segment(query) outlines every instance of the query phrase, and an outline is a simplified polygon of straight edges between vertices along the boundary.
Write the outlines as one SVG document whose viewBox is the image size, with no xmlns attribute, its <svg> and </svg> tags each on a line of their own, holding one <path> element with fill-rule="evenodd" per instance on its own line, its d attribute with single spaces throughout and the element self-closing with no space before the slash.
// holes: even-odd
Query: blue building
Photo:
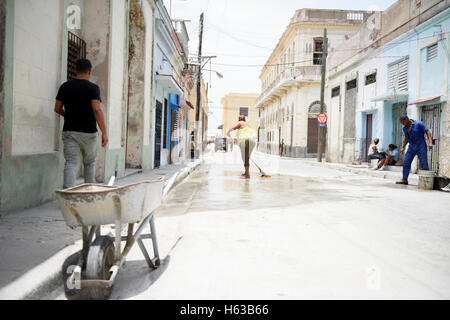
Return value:
<svg viewBox="0 0 450 320">
<path fill-rule="evenodd" d="M 408 115 L 410 118 L 423 121 L 432 132 L 435 146 L 428 156 L 431 169 L 443 176 L 448 176 L 450 152 L 448 97 L 449 85 L 449 57 L 450 3 L 432 0 L 422 3 L 420 8 L 413 0 L 399 0 L 384 12 L 376 12 L 363 23 L 358 34 L 350 38 L 337 48 L 333 48 L 328 59 L 326 102 L 329 107 L 329 134 L 327 140 L 327 161 L 342 162 L 367 161 L 368 148 L 375 138 L 380 138 L 378 150 L 386 150 L 391 143 L 401 147 L 404 137 L 399 119 L 400 115 Z M 415 161 L 413 172 L 418 165 Z"/>
<path fill-rule="evenodd" d="M 448 138 L 448 106 L 447 102 L 449 87 L 448 83 L 449 73 L 448 65 L 449 59 L 448 44 L 450 25 L 450 9 L 446 9 L 403 35 L 381 47 L 384 58 L 386 93 L 379 97 L 374 97 L 373 100 L 383 100 L 383 122 L 381 135 L 385 146 L 391 142 L 401 147 L 403 135 L 398 118 L 402 115 L 408 115 L 411 119 L 422 120 L 432 132 L 434 145 L 433 150 L 429 152 L 428 161 L 431 169 L 443 175 L 448 175 L 448 149 L 449 145 Z"/>
</svg>

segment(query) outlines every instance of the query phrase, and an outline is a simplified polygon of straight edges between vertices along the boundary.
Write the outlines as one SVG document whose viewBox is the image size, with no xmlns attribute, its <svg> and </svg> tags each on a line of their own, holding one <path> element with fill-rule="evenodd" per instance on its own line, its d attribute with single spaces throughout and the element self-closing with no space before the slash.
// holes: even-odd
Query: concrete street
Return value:
<svg viewBox="0 0 450 320">
<path fill-rule="evenodd" d="M 437 191 L 419 191 L 416 186 L 397 186 L 392 181 L 313 166 L 307 160 L 279 159 L 255 153 L 254 158 L 272 178 L 260 178 L 255 167 L 251 166 L 252 179 L 243 181 L 239 176 L 243 169 L 239 151 L 236 147 L 233 153 L 211 152 L 205 156 L 205 164 L 173 190 L 157 213 L 156 225 L 163 264 L 159 269 L 150 272 L 137 246 L 131 253 L 126 266 L 119 275 L 111 299 L 373 299 L 450 299 L 450 233 L 449 194 Z M 51 298 L 64 299 L 61 291 L 54 294 Z"/>
</svg>

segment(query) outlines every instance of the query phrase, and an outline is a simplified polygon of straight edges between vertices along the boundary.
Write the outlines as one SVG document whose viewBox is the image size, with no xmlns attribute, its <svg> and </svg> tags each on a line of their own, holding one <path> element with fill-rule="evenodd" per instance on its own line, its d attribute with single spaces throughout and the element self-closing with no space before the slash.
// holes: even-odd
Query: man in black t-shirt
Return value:
<svg viewBox="0 0 450 320">
<path fill-rule="evenodd" d="M 86 183 L 95 183 L 95 162 L 97 151 L 97 123 L 102 133 L 102 147 L 106 146 L 108 142 L 104 117 L 100 104 L 101 102 L 100 90 L 97 85 L 89 81 L 91 74 L 92 66 L 89 60 L 85 59 L 81 59 L 76 62 L 76 78 L 61 85 L 56 98 L 55 108 L 55 112 L 64 117 L 64 124 L 62 136 L 64 147 L 64 157 L 66 161 L 64 171 L 64 188 L 69 188 L 75 185 L 77 171 L 80 158 L 80 153 L 83 157 L 84 171 L 84 179 Z"/>
</svg>

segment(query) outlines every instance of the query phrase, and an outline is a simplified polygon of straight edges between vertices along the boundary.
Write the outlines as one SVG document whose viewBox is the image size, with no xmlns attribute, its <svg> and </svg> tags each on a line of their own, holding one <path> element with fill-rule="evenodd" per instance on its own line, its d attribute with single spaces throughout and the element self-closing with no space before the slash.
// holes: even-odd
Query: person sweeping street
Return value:
<svg viewBox="0 0 450 320">
<path fill-rule="evenodd" d="M 254 131 L 246 122 L 244 115 L 240 115 L 237 123 L 231 128 L 227 132 L 227 136 L 231 138 L 230 132 L 237 130 L 237 141 L 241 151 L 241 156 L 244 163 L 245 172 L 241 176 L 242 179 L 249 179 L 250 177 L 249 171 L 250 161 L 250 157 L 253 150 L 256 144 L 255 139 L 255 135 Z"/>
</svg>

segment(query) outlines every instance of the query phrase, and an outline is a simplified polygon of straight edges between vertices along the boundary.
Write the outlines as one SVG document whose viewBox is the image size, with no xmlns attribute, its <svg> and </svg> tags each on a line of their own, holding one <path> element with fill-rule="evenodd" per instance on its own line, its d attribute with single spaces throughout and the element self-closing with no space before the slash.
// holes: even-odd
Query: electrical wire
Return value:
<svg viewBox="0 0 450 320">
<path fill-rule="evenodd" d="M 418 41 L 435 37 L 440 35 L 444 33 L 448 33 L 450 31 L 446 31 L 439 34 L 430 36 L 426 36 L 421 38 L 406 40 L 389 43 L 383 46 L 394 46 L 396 45 L 405 43 Z M 267 56 L 235 55 L 228 54 L 222 53 L 212 53 L 209 55 L 226 56 L 239 57 L 246 58 L 265 57 Z M 369 46 L 367 47 L 360 48 L 338 49 L 329 49 L 328 54 L 336 52 L 355 51 L 367 49 Z M 313 53 L 313 51 L 300 50 L 300 51 L 296 50 L 296 53 Z M 197 55 L 193 54 L 191 55 L 195 56 Z M 275 49 L 270 49 L 273 50 Z M 300 55 L 295 55 L 298 56 Z M 290 63 L 285 63 L 288 64 Z"/>
</svg>

